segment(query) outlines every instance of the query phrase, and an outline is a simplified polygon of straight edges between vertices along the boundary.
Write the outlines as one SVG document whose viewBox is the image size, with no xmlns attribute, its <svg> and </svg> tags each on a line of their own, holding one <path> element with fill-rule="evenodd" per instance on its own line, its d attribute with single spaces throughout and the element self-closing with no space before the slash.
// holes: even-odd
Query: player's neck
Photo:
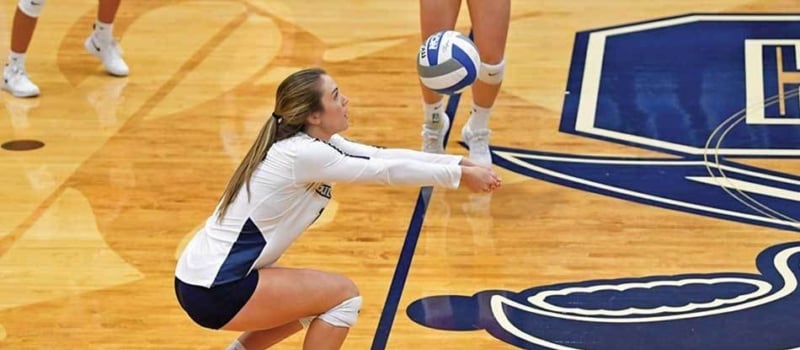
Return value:
<svg viewBox="0 0 800 350">
<path fill-rule="evenodd" d="M 305 133 L 314 138 L 326 141 L 326 142 L 329 141 L 333 134 L 333 133 L 326 132 L 326 131 L 318 127 L 314 126 L 310 126 L 306 128 Z"/>
</svg>

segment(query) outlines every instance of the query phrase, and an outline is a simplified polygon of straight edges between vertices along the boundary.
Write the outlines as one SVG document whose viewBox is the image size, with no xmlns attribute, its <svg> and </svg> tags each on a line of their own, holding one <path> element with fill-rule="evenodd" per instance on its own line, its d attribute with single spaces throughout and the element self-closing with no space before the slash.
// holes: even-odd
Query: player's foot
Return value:
<svg viewBox="0 0 800 350">
<path fill-rule="evenodd" d="M 6 64 L 3 71 L 3 89 L 10 92 L 14 97 L 31 97 L 38 96 L 40 92 L 39 88 L 29 78 L 23 66 L 12 64 Z"/>
<path fill-rule="evenodd" d="M 101 60 L 106 71 L 110 74 L 116 76 L 127 76 L 129 73 L 129 69 L 122 57 L 122 51 L 117 41 L 113 39 L 107 40 L 99 39 L 93 33 L 85 41 L 84 46 L 87 51 Z"/>
<path fill-rule="evenodd" d="M 449 116 L 445 113 L 435 113 L 430 123 L 423 124 L 422 133 L 423 142 L 422 149 L 424 152 L 433 153 L 444 153 L 444 138 L 450 126 Z"/>
</svg>

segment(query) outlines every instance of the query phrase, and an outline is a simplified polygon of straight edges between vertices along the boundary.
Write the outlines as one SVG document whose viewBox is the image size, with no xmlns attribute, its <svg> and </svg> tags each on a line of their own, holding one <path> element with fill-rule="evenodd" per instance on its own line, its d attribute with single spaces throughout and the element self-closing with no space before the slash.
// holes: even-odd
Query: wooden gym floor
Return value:
<svg viewBox="0 0 800 350">
<path fill-rule="evenodd" d="M 693 322 L 690 328 L 736 332 L 746 324 L 707 319 L 700 315 L 676 316 L 662 331 L 655 320 L 648 332 L 638 332 L 607 309 L 674 307 L 718 299 L 738 303 L 776 295 L 771 304 L 792 303 L 791 294 L 774 294 L 768 285 L 789 287 L 797 263 L 789 257 L 789 272 L 777 283 L 755 268 L 756 255 L 773 245 L 792 253 L 797 230 L 800 173 L 798 125 L 781 121 L 752 142 L 728 137 L 734 149 L 768 147 L 766 151 L 722 163 L 771 174 L 770 181 L 737 180 L 736 185 L 768 209 L 731 215 L 737 192 L 725 195 L 724 186 L 686 187 L 651 176 L 671 172 L 638 168 L 619 171 L 608 166 L 633 159 L 687 160 L 693 156 L 649 146 L 639 139 L 593 134 L 594 128 L 575 130 L 577 98 L 590 95 L 579 47 L 587 48 L 575 33 L 697 13 L 800 13 L 796 1 L 513 1 L 505 80 L 491 120 L 497 167 L 506 186 L 490 197 L 469 195 L 465 190 L 424 192 L 418 204 L 420 189 L 337 184 L 332 202 L 319 222 L 289 250 L 281 265 L 332 270 L 352 277 L 365 299 L 358 325 L 351 330 L 344 349 L 669 348 L 787 348 L 800 346 L 796 330 L 783 326 L 800 314 L 763 311 L 752 331 L 772 341 L 728 344 L 713 334 L 685 332 L 681 322 Z M 27 58 L 28 71 L 43 93 L 35 100 L 0 95 L 0 143 L 37 140 L 45 146 L 27 151 L 0 149 L 0 349 L 223 349 L 237 334 L 206 330 L 194 325 L 178 306 L 172 290 L 175 259 L 189 237 L 211 212 L 229 177 L 270 112 L 276 84 L 294 69 L 324 66 L 351 100 L 351 128 L 345 135 L 369 144 L 417 149 L 420 145 L 421 108 L 414 59 L 419 42 L 417 1 L 367 1 L 123 1 L 114 27 L 132 71 L 129 78 L 111 78 L 82 47 L 95 16 L 96 1 L 49 1 L 43 12 Z M 620 66 L 605 64 L 596 76 L 634 80 L 630 88 L 600 88 L 598 107 L 618 106 L 618 121 L 597 120 L 599 127 L 660 139 L 674 134 L 673 144 L 710 138 L 716 121 L 690 112 L 704 107 L 709 115 L 726 105 L 728 116 L 745 107 L 743 91 L 713 94 L 699 103 L 675 102 L 648 82 L 670 79 L 671 70 L 649 65 L 652 74 L 629 78 Z M 594 328 L 565 321 L 582 311 L 565 311 L 551 321 L 525 320 L 507 306 L 536 291 L 551 291 L 547 305 L 595 310 Z M 468 115 L 470 94 L 466 91 L 458 107 L 448 151 L 466 155 L 458 133 Z M 659 126 L 659 103 L 678 105 L 689 117 L 653 131 L 641 118 Z M 0 1 L 0 48 L 7 48 L 16 0 Z M 724 77 L 709 59 L 702 83 L 682 80 L 676 90 L 705 87 Z M 703 49 L 680 51 L 680 40 L 663 44 L 677 46 L 666 66 Z M 555 161 L 569 155 L 583 157 L 586 168 L 567 167 Z M 296 335 L 276 348 L 300 349 L 302 336 Z M 463 5 L 458 30 L 469 31 L 468 13 Z M 692 295 L 716 296 L 694 300 L 679 292 L 693 284 Z M 782 29 L 771 29 L 759 39 L 782 38 Z M 626 119 L 632 105 L 641 108 L 640 119 Z M 637 47 L 617 48 L 608 45 L 606 53 L 637 51 Z M 649 198 L 614 189 L 630 185 L 629 192 L 649 191 Z M 682 38 L 697 38 L 718 27 L 710 27 Z M 532 151 L 551 163 L 530 163 Z M 669 309 L 655 316 L 679 315 L 682 311 Z M 729 287 L 711 288 L 724 276 Z M 695 207 L 676 205 L 677 198 L 694 203 Z M 487 301 L 472 295 L 489 295 L 501 290 Z M 740 285 L 761 286 L 757 293 Z M 691 273 L 695 283 L 679 277 Z M 748 297 L 733 301 L 736 292 Z"/>
</svg>

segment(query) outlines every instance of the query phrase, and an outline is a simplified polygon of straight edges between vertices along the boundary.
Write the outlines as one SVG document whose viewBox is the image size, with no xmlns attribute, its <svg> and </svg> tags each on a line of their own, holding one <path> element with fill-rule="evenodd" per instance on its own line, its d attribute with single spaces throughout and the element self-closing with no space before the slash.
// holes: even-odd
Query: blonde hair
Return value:
<svg viewBox="0 0 800 350">
<path fill-rule="evenodd" d="M 328 73 L 319 68 L 311 68 L 295 72 L 282 81 L 276 92 L 275 105 L 274 111 L 260 131 L 254 143 L 234 173 L 220 199 L 218 219 L 222 220 L 229 206 L 237 196 L 244 183 L 249 200 L 250 193 L 250 178 L 257 167 L 266 157 L 268 151 L 275 142 L 288 138 L 303 130 L 308 116 L 323 109 L 322 103 L 321 76 Z"/>
</svg>

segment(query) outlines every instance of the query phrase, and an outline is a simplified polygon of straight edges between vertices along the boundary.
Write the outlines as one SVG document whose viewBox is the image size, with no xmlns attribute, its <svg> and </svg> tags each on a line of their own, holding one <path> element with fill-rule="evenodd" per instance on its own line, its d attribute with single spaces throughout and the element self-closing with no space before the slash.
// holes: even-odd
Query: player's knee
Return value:
<svg viewBox="0 0 800 350">
<path fill-rule="evenodd" d="M 341 327 L 351 327 L 354 325 L 360 310 L 362 300 L 357 286 L 352 280 L 344 276 L 339 276 L 337 283 L 337 287 L 333 295 L 344 301 L 318 316 L 322 320 L 334 326 Z"/>
<path fill-rule="evenodd" d="M 505 69 L 505 59 L 500 59 L 498 63 L 494 64 L 487 63 L 482 61 L 478 79 L 489 85 L 499 85 L 503 80 L 504 73 Z"/>
<path fill-rule="evenodd" d="M 346 299 L 358 296 L 361 294 L 356 284 L 350 279 L 346 277 L 343 277 L 341 282 L 340 289 L 340 294 L 342 298 Z"/>
<path fill-rule="evenodd" d="M 346 300 L 320 315 L 318 317 L 322 320 L 331 325 L 337 327 L 352 327 L 356 321 L 362 305 L 362 296 L 356 296 Z"/>
<path fill-rule="evenodd" d="M 25 14 L 30 17 L 34 18 L 38 18 L 46 1 L 47 0 L 19 0 L 18 5 L 19 9 Z"/>
</svg>

